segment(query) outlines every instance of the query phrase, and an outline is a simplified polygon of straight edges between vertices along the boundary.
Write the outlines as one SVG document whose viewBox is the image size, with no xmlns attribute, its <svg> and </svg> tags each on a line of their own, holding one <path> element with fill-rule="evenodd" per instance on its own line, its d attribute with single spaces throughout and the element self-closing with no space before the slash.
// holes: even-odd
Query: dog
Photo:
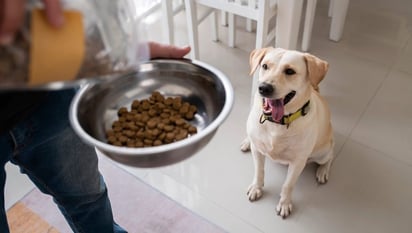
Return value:
<svg viewBox="0 0 412 233">
<path fill-rule="evenodd" d="M 253 97 L 251 109 L 247 122 L 247 136 L 241 145 L 241 150 L 246 151 L 250 150 L 253 157 L 255 171 L 252 183 L 248 188 L 247 195 L 250 201 L 256 201 L 262 196 L 264 183 L 264 165 L 266 156 L 288 166 L 287 177 L 282 187 L 278 204 L 276 208 L 277 214 L 284 218 L 290 215 L 292 211 L 292 191 L 301 173 L 308 162 L 314 162 L 319 164 L 316 173 L 316 181 L 322 185 L 328 181 L 330 168 L 334 158 L 334 142 L 329 109 L 326 102 L 319 93 L 318 85 L 324 78 L 328 69 L 328 63 L 313 55 L 306 53 L 278 48 L 268 47 L 252 51 L 250 55 L 250 76 L 259 68 L 257 91 Z"/>
</svg>

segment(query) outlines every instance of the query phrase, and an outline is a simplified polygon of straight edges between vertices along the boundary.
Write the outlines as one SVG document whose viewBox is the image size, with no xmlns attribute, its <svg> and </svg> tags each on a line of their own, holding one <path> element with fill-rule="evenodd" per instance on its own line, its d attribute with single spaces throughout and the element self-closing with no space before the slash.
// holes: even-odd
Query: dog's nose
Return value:
<svg viewBox="0 0 412 233">
<path fill-rule="evenodd" d="M 263 96 L 268 96 L 272 94 L 273 94 L 274 90 L 274 87 L 272 85 L 265 83 L 261 83 L 258 88 L 259 89 L 259 93 Z"/>
</svg>

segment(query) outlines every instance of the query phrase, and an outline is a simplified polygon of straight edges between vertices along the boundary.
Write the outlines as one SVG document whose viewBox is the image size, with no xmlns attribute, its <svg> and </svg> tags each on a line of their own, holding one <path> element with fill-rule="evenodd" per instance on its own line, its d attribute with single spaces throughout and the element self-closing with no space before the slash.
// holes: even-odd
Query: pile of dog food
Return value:
<svg viewBox="0 0 412 233">
<path fill-rule="evenodd" d="M 118 118 L 112 124 L 112 129 L 107 131 L 106 135 L 108 143 L 116 146 L 133 147 L 146 147 L 157 146 L 167 144 L 184 139 L 197 133 L 197 128 L 188 122 L 193 119 L 197 111 L 197 107 L 186 102 L 180 97 L 166 97 L 158 92 L 153 92 L 151 96 L 147 99 L 138 100 L 134 100 L 129 111 L 125 106 L 118 110 Z"/>
</svg>

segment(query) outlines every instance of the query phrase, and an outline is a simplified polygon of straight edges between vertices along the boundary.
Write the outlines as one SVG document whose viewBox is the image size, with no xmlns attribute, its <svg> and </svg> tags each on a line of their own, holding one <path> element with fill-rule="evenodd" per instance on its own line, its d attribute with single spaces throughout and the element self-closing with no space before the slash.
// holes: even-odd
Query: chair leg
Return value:
<svg viewBox="0 0 412 233">
<path fill-rule="evenodd" d="M 252 32 L 253 30 L 253 21 L 251 19 L 247 18 L 246 21 L 246 29 L 248 32 Z"/>
<path fill-rule="evenodd" d="M 332 17 L 333 7 L 334 0 L 330 0 L 329 3 L 328 13 L 328 17 Z"/>
<path fill-rule="evenodd" d="M 226 26 L 228 25 L 227 12 L 225 11 L 220 11 L 221 15 L 221 24 L 222 26 Z"/>
<path fill-rule="evenodd" d="M 211 23 L 212 31 L 212 40 L 216 42 L 218 41 L 218 15 L 216 10 L 215 9 L 212 13 L 212 25 Z"/>
<path fill-rule="evenodd" d="M 302 50 L 306 52 L 307 51 L 309 50 L 311 40 L 313 25 L 315 15 L 317 0 L 307 0 L 306 13 L 305 18 L 303 35 L 302 42 Z"/>
<path fill-rule="evenodd" d="M 347 11 L 349 4 L 349 0 L 341 0 L 337 1 L 334 1 L 333 3 L 332 20 L 329 38 L 334 41 L 338 41 L 341 39 L 345 22 Z"/>
<path fill-rule="evenodd" d="M 198 34 L 198 27 L 197 14 L 197 10 L 195 1 L 191 0 L 185 0 L 186 15 L 187 19 L 188 29 L 188 34 L 189 44 L 191 47 L 191 58 L 194 59 L 199 59 L 199 55 Z"/>
<path fill-rule="evenodd" d="M 228 22 L 229 28 L 228 26 L 229 34 L 229 38 L 228 43 L 229 47 L 235 47 L 236 28 L 236 18 L 234 14 L 230 13 L 228 15 Z"/>
<path fill-rule="evenodd" d="M 267 40 L 266 38 L 269 31 L 269 24 L 268 19 L 264 16 L 269 17 L 266 15 L 269 15 L 268 12 L 263 12 L 271 10 L 270 7 L 269 0 L 261 0 L 260 2 L 259 0 L 259 4 L 258 8 L 260 12 L 257 20 L 256 37 L 256 48 L 263 48 L 266 44 Z"/>
<path fill-rule="evenodd" d="M 170 44 L 174 44 L 174 35 L 173 31 L 174 27 L 174 23 L 173 18 L 174 18 L 173 5 L 173 1 L 167 0 L 162 0 L 161 4 L 162 10 L 163 14 L 164 12 L 163 19 L 163 30 L 164 38 L 166 39 L 166 43 Z"/>
</svg>

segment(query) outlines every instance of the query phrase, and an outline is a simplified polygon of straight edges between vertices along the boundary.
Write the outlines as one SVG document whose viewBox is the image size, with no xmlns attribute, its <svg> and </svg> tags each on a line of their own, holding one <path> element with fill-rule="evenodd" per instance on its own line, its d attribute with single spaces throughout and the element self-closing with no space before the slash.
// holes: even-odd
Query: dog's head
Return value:
<svg viewBox="0 0 412 233">
<path fill-rule="evenodd" d="M 328 68 L 328 63 L 310 54 L 278 48 L 269 47 L 253 50 L 250 56 L 250 74 L 252 74 L 259 68 L 259 76 L 258 92 L 265 100 L 265 105 L 266 111 L 272 111 L 272 116 L 276 119 L 281 118 L 284 114 L 293 112 L 300 108 L 308 100 L 310 93 L 313 89 L 318 90 L 318 84 L 323 80 Z"/>
</svg>

